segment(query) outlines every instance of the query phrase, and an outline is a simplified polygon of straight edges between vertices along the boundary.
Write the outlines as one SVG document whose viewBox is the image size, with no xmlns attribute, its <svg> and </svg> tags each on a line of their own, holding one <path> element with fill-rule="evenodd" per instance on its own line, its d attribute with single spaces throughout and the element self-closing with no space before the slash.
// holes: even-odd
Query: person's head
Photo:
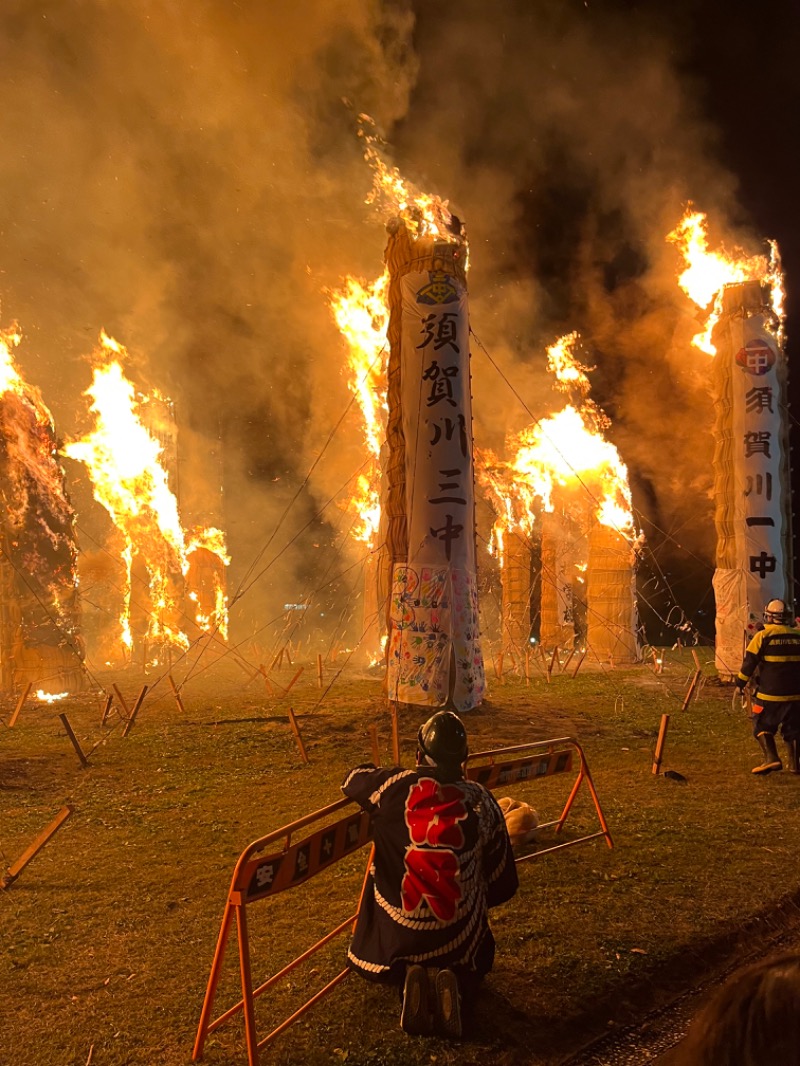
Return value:
<svg viewBox="0 0 800 1066">
<path fill-rule="evenodd" d="M 440 711 L 435 714 L 420 727 L 417 740 L 417 763 L 437 768 L 447 779 L 456 780 L 463 776 L 463 766 L 468 754 L 468 744 L 466 731 L 460 718 L 452 711 Z"/>
<path fill-rule="evenodd" d="M 738 971 L 727 981 L 693 1022 L 683 1043 L 679 1047 L 675 1066 L 800 1066 L 800 951 L 774 957 Z"/>
<path fill-rule="evenodd" d="M 767 604 L 763 613 L 764 622 L 767 624 L 782 624 L 787 625 L 793 623 L 793 612 L 782 599 L 772 599 Z"/>
</svg>

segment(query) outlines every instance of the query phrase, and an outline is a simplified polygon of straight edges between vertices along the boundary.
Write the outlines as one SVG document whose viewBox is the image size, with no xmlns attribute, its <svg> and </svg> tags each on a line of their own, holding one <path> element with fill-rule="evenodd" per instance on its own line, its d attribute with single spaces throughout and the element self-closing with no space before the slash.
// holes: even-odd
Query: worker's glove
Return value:
<svg viewBox="0 0 800 1066">
<path fill-rule="evenodd" d="M 737 709 L 745 709 L 747 705 L 746 691 L 746 684 L 737 680 L 732 699 L 732 708 Z"/>
</svg>

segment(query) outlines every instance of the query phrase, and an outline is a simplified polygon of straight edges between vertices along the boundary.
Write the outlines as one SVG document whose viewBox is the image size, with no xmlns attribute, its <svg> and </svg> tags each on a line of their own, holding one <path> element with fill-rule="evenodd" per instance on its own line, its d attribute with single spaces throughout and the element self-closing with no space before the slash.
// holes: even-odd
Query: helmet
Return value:
<svg viewBox="0 0 800 1066">
<path fill-rule="evenodd" d="M 766 624 L 789 624 L 792 620 L 792 613 L 783 600 L 777 599 L 772 599 L 766 606 L 763 613 L 763 619 Z"/>
<path fill-rule="evenodd" d="M 442 711 L 435 714 L 420 727 L 418 734 L 418 747 L 435 765 L 450 768 L 460 767 L 468 755 L 467 733 L 458 715 L 450 711 Z"/>
</svg>

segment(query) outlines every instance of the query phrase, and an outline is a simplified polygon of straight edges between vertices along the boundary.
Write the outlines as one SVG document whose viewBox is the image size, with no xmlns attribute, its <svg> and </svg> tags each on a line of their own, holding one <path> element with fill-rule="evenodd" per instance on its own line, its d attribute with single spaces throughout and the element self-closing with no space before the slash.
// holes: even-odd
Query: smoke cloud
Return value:
<svg viewBox="0 0 800 1066">
<path fill-rule="evenodd" d="M 503 437 L 559 405 L 545 373 L 544 346 L 561 332 L 581 330 L 588 362 L 597 361 L 593 395 L 615 421 L 611 433 L 656 524 L 677 526 L 705 506 L 710 483 L 704 432 L 712 417 L 675 279 L 674 251 L 663 241 L 690 197 L 737 234 L 736 183 L 715 161 L 714 134 L 691 104 L 693 94 L 675 68 L 681 27 L 576 3 L 466 0 L 450 12 L 399 0 L 311 0 L 291 5 L 244 0 L 127 0 L 123 3 L 8 0 L 1 15 L 0 295 L 3 323 L 19 320 L 25 336 L 17 358 L 27 380 L 41 389 L 63 437 L 86 429 L 90 355 L 101 327 L 126 345 L 134 361 L 127 371 L 141 388 L 156 386 L 175 400 L 183 442 L 181 489 L 187 521 L 217 521 L 227 529 L 233 558 L 232 585 L 264 573 L 241 600 L 240 631 L 249 633 L 323 585 L 315 611 L 331 616 L 356 577 L 336 578 L 355 558 L 346 545 L 347 517 L 334 500 L 364 461 L 356 413 L 343 375 L 344 349 L 322 294 L 346 275 L 377 276 L 385 242 L 381 225 L 364 203 L 372 182 L 356 133 L 356 113 L 368 112 L 385 133 L 403 173 L 420 187 L 449 199 L 471 235 L 472 326 L 502 372 L 474 349 L 476 441 L 501 450 Z M 81 470 L 69 468 L 80 524 L 93 521 Z M 708 537 L 687 533 L 692 548 L 709 553 Z"/>
</svg>

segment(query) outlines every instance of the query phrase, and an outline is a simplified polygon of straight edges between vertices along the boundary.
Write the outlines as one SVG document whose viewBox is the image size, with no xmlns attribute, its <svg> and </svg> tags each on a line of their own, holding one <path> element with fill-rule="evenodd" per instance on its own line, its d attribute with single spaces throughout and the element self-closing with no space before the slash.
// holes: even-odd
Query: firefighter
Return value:
<svg viewBox="0 0 800 1066">
<path fill-rule="evenodd" d="M 755 774 L 765 774 L 783 769 L 783 764 L 776 748 L 775 735 L 780 727 L 787 749 L 789 770 L 793 773 L 800 773 L 798 745 L 800 738 L 800 629 L 796 625 L 792 610 L 782 600 L 772 599 L 764 610 L 764 628 L 757 632 L 748 645 L 736 682 L 737 687 L 741 693 L 758 670 L 753 701 L 753 731 L 763 755 L 763 762 L 751 770 Z"/>
<path fill-rule="evenodd" d="M 372 763 L 357 766 L 346 777 L 341 790 L 371 814 L 375 850 L 348 955 L 349 965 L 367 979 L 396 985 L 403 993 L 401 1025 L 409 1034 L 461 1037 L 461 996 L 470 998 L 494 962 L 495 944 L 488 922 L 487 909 L 510 899 L 518 888 L 516 867 L 503 813 L 488 789 L 463 777 L 468 750 L 467 733 L 457 714 L 441 710 L 422 725 L 418 732 L 416 769 L 378 769 Z"/>
</svg>

